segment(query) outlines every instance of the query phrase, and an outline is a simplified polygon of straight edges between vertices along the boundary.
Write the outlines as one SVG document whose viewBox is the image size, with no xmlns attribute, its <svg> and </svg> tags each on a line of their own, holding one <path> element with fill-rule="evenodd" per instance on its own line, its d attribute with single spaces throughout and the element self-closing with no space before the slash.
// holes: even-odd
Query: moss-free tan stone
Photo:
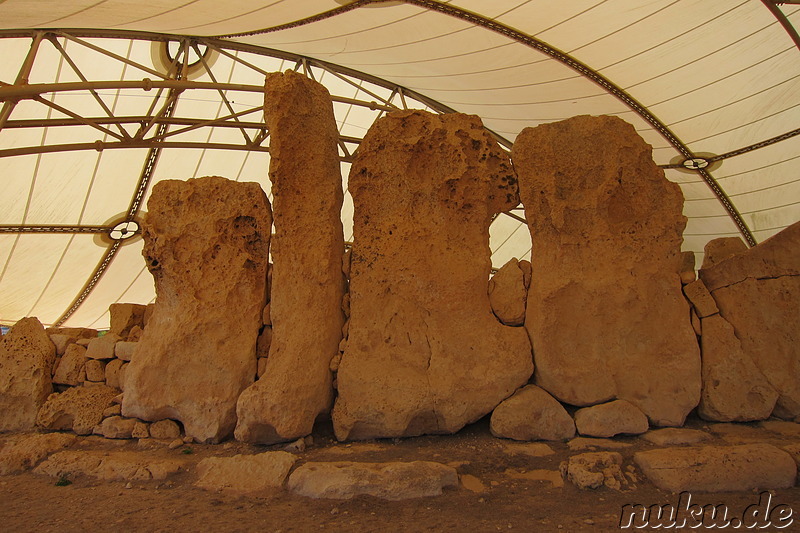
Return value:
<svg viewBox="0 0 800 533">
<path fill-rule="evenodd" d="M 333 412 L 334 429 L 339 440 L 408 436 L 429 433 L 452 433 L 484 416 L 527 381 L 533 367 L 529 340 L 524 329 L 502 326 L 492 314 L 488 296 L 488 281 L 491 268 L 488 227 L 493 215 L 517 205 L 516 183 L 508 158 L 476 117 L 458 114 L 438 115 L 419 111 L 394 112 L 375 122 L 365 137 L 350 172 L 349 187 L 354 203 L 354 236 L 350 276 L 350 320 L 347 344 L 337 374 L 339 396 Z"/>
<path fill-rule="evenodd" d="M 152 421 L 168 418 L 182 421 L 187 435 L 201 442 L 216 442 L 231 435 L 236 423 L 236 401 L 240 393 L 254 381 L 256 373 L 255 347 L 266 295 L 266 273 L 271 222 L 270 208 L 264 192 L 257 183 L 235 182 L 219 177 L 207 177 L 185 181 L 167 180 L 157 183 L 148 202 L 148 212 L 143 228 L 145 262 L 155 278 L 157 298 L 155 308 L 124 372 L 124 397 L 122 411 L 124 415 Z"/>
<path fill-rule="evenodd" d="M 533 282 L 529 290 L 525 325 L 534 346 L 536 369 L 535 382 L 563 402 L 581 407 L 623 398 L 640 408 L 654 425 L 680 425 L 700 400 L 700 352 L 691 323 L 689 306 L 681 292 L 682 233 L 686 223 L 680 186 L 665 179 L 664 172 L 652 160 L 652 150 L 629 124 L 615 117 L 582 116 L 522 130 L 513 147 L 512 156 L 533 244 Z"/>
</svg>

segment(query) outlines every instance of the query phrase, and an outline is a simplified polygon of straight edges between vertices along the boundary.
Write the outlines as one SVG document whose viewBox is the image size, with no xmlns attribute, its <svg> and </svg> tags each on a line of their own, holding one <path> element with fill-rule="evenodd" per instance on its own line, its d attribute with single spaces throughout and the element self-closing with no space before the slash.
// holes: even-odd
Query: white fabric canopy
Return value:
<svg viewBox="0 0 800 533">
<path fill-rule="evenodd" d="M 800 4 L 767 0 L 577 0 L 563 3 L 543 0 L 452 1 L 234 0 L 149 0 L 8 0 L 0 3 L 0 176 L 0 323 L 9 324 L 24 316 L 37 316 L 45 323 L 107 328 L 109 303 L 152 301 L 153 281 L 144 266 L 139 237 L 111 239 L 109 227 L 138 220 L 154 182 L 210 175 L 259 182 L 268 193 L 269 140 L 263 125 L 261 86 L 265 72 L 297 68 L 329 87 L 340 127 L 344 186 L 353 152 L 371 123 L 389 109 L 406 107 L 477 114 L 508 148 L 522 128 L 584 114 L 613 114 L 631 122 L 653 149 L 654 159 L 684 191 L 688 219 L 683 248 L 701 256 L 704 245 L 715 237 L 741 236 L 752 246 L 800 219 L 800 42 L 792 24 L 800 22 Z M 521 208 L 495 219 L 490 240 L 495 268 L 513 257 L 528 258 L 531 245 Z M 352 239 L 352 201 L 347 194 L 342 215 L 347 239 Z"/>
</svg>

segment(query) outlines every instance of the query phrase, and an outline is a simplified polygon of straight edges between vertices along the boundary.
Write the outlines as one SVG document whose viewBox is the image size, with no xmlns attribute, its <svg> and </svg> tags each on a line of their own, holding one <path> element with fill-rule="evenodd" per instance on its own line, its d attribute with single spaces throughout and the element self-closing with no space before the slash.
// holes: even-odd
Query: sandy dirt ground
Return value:
<svg viewBox="0 0 800 533">
<path fill-rule="evenodd" d="M 76 449 L 97 450 L 122 450 L 152 458 L 180 458 L 186 462 L 182 472 L 164 481 L 105 481 L 74 475 L 67 486 L 57 486 L 55 478 L 29 473 L 0 477 L 0 532 L 60 532 L 130 531 L 157 532 L 304 532 L 308 531 L 403 532 L 592 531 L 619 531 L 620 512 L 624 504 L 677 504 L 678 496 L 655 488 L 637 470 L 631 471 L 635 480 L 623 492 L 609 489 L 581 490 L 556 475 L 560 463 L 580 451 L 571 450 L 567 443 L 547 443 L 555 453 L 541 457 L 520 452 L 517 443 L 492 437 L 485 419 L 452 436 L 434 436 L 337 444 L 328 425 L 319 424 L 310 447 L 299 453 L 298 465 L 308 461 L 364 461 L 371 462 L 428 460 L 456 465 L 460 475 L 472 483 L 445 490 L 441 496 L 394 502 L 363 496 L 348 500 L 315 500 L 294 495 L 285 490 L 245 494 L 203 490 L 192 485 L 197 478 L 193 467 L 202 458 L 277 450 L 281 446 L 259 447 L 232 442 L 215 445 L 190 444 L 173 450 L 163 446 L 145 449 L 134 440 L 111 441 L 97 437 L 82 438 Z M 733 444 L 760 441 L 781 445 L 800 443 L 799 436 L 775 434 L 754 425 L 741 425 L 742 430 L 715 435 L 703 421 L 694 420 L 688 425 L 714 434 L 710 444 Z M 757 491 L 742 493 L 693 494 L 693 504 L 725 504 L 735 517 L 760 499 Z M 789 504 L 795 511 L 795 523 L 783 531 L 800 531 L 800 488 L 772 491 L 774 503 Z M 639 437 L 614 438 L 625 461 L 623 469 L 630 471 L 634 451 L 657 448 Z"/>
</svg>

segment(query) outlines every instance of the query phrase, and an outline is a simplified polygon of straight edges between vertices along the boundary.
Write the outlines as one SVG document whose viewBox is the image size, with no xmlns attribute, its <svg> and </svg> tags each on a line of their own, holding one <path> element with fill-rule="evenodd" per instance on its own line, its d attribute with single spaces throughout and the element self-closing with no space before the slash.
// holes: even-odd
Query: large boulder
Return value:
<svg viewBox="0 0 800 533">
<path fill-rule="evenodd" d="M 339 440 L 454 432 L 484 416 L 527 381 L 533 368 L 530 344 L 524 329 L 504 326 L 493 316 L 487 292 L 491 266 L 488 227 L 493 215 L 517 205 L 516 185 L 509 159 L 476 117 L 459 114 L 437 115 L 420 111 L 393 112 L 375 122 L 361 144 L 350 173 L 349 188 L 354 200 L 354 241 L 351 260 L 349 337 L 337 373 L 339 395 L 333 413 L 334 429 Z"/>
<path fill-rule="evenodd" d="M 56 356 L 55 347 L 39 320 L 34 317 L 27 317 L 17 322 L 6 335 L 0 336 L 0 431 L 18 431 L 32 429 L 35 425 L 37 412 L 52 391 L 51 372 Z"/>
<path fill-rule="evenodd" d="M 800 221 L 749 250 L 739 252 L 700 270 L 699 275 L 715 300 L 721 316 L 732 326 L 744 354 L 748 356 L 779 394 L 773 414 L 786 418 L 800 417 Z"/>
<path fill-rule="evenodd" d="M 270 132 L 270 176 L 272 186 L 275 233 L 272 239 L 272 276 L 269 311 L 272 327 L 268 358 L 261 378 L 243 393 L 238 403 L 236 438 L 243 441 L 266 444 L 295 439 L 310 434 L 316 417 L 329 412 L 333 401 L 332 373 L 329 368 L 331 359 L 338 354 L 344 320 L 341 305 L 346 283 L 340 266 L 345 240 L 340 216 L 343 200 L 342 182 L 338 152 L 338 132 L 330 96 L 324 86 L 294 71 L 268 74 L 265 85 L 265 119 Z"/>
<path fill-rule="evenodd" d="M 128 336 L 135 327 L 144 328 L 144 316 L 147 306 L 142 304 L 124 303 L 114 303 L 109 306 L 110 322 L 109 332 L 114 334 L 124 339 Z"/>
<path fill-rule="evenodd" d="M 123 415 L 153 421 L 167 418 L 182 421 L 187 436 L 202 442 L 217 442 L 232 433 L 236 423 L 236 401 L 240 393 L 254 381 L 256 372 L 255 346 L 266 296 L 266 275 L 271 222 L 269 203 L 258 183 L 235 182 L 219 177 L 207 177 L 185 181 L 167 180 L 157 183 L 148 202 L 148 212 L 143 228 L 145 261 L 155 279 L 157 298 L 154 310 L 125 371 L 124 384 L 125 394 L 122 409 Z"/>
<path fill-rule="evenodd" d="M 534 385 L 527 385 L 516 392 L 497 406 L 491 416 L 490 425 L 491 433 L 497 437 L 508 438 L 522 441 L 535 440 L 568 440 L 575 436 L 575 425 L 572 418 L 560 403 L 544 390 Z"/>
<path fill-rule="evenodd" d="M 88 435 L 102 421 L 104 411 L 112 405 L 112 401 L 119 391 L 113 388 L 103 385 L 88 387 L 72 387 L 61 393 L 52 394 L 38 412 L 36 421 L 38 426 L 46 429 L 57 430 L 70 430 L 80 435 Z"/>
<path fill-rule="evenodd" d="M 494 313 L 501 323 L 511 326 L 520 326 L 524 324 L 527 293 L 527 288 L 524 282 L 524 272 L 519 266 L 519 262 L 516 258 L 512 258 L 496 272 L 489 282 L 489 300 Z"/>
<path fill-rule="evenodd" d="M 722 422 L 740 422 L 766 419 L 770 416 L 778 398 L 777 392 L 748 354 L 744 352 L 732 326 L 722 316 L 714 315 L 702 319 L 702 335 L 701 340 L 703 389 L 697 413 L 705 420 Z"/>
<path fill-rule="evenodd" d="M 636 406 L 626 400 L 616 400 L 608 403 L 582 408 L 575 413 L 575 424 L 578 432 L 582 435 L 594 437 L 612 437 L 619 434 L 643 434 L 649 429 L 648 419 Z"/>
<path fill-rule="evenodd" d="M 52 383 L 72 386 L 76 386 L 80 384 L 85 380 L 86 348 L 77 344 L 71 344 L 66 347 L 65 352 L 56 367 L 52 380 Z"/>
<path fill-rule="evenodd" d="M 665 179 L 664 172 L 652 161 L 652 148 L 637 135 L 632 125 L 612 116 L 582 116 L 522 130 L 511 151 L 534 248 L 531 260 L 534 280 L 529 288 L 525 324 L 535 350 L 536 383 L 563 402 L 581 407 L 623 398 L 640 408 L 654 425 L 680 425 L 699 400 L 701 383 L 699 349 L 680 282 L 682 233 L 686 223 L 680 186 Z"/>
</svg>

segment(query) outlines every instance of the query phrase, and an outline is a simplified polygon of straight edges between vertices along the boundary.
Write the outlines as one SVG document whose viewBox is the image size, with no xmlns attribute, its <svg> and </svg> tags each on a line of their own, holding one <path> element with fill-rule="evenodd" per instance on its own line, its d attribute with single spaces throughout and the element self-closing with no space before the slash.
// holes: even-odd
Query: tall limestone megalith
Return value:
<svg viewBox="0 0 800 533">
<path fill-rule="evenodd" d="M 238 183 L 216 176 L 185 181 L 169 180 L 157 183 L 148 202 L 148 211 L 143 227 L 144 247 L 143 254 L 155 281 L 157 297 L 154 311 L 135 349 L 134 355 L 126 371 L 122 415 L 149 420 L 173 419 L 183 422 L 186 435 L 200 442 L 217 442 L 233 433 L 236 422 L 236 401 L 240 393 L 254 381 L 256 373 L 256 342 L 265 300 L 271 214 L 267 198 L 257 183 Z"/>
<path fill-rule="evenodd" d="M 18 321 L 7 334 L 0 337 L 0 431 L 23 431 L 32 429 L 35 425 L 37 413 L 52 392 L 51 371 L 56 355 L 56 350 L 44 328 L 36 317 L 28 317 Z"/>
<path fill-rule="evenodd" d="M 792 419 L 800 415 L 800 222 L 797 222 L 749 250 L 737 253 L 709 266 L 704 265 L 698 274 L 716 301 L 721 316 L 731 324 L 744 352 L 777 391 L 779 395 L 774 411 L 775 416 Z"/>
<path fill-rule="evenodd" d="M 399 111 L 376 121 L 364 138 L 350 173 L 349 188 L 354 200 L 354 239 L 350 276 L 350 334 L 337 374 L 339 396 L 333 411 L 334 429 L 339 440 L 408 436 L 430 433 L 451 433 L 485 415 L 527 381 L 533 369 L 530 345 L 524 329 L 504 326 L 493 316 L 488 297 L 490 258 L 488 226 L 493 215 L 518 204 L 515 179 L 507 157 L 476 117 L 459 114 L 437 115 L 420 111 Z"/>
<path fill-rule="evenodd" d="M 338 354 L 344 317 L 341 307 L 346 285 L 341 266 L 344 243 L 341 215 L 343 195 L 337 144 L 338 133 L 330 97 L 323 85 L 293 71 L 268 74 L 265 85 L 265 115 L 270 134 L 270 177 L 272 184 L 275 233 L 272 240 L 272 285 L 270 307 L 272 338 L 265 370 L 261 378 L 243 393 L 237 405 L 238 422 L 235 435 L 241 441 L 266 444 L 298 438 L 310 434 L 317 415 L 329 412 L 333 401 L 332 373 L 329 367 L 331 359 Z"/>
<path fill-rule="evenodd" d="M 636 133 L 632 125 L 612 116 L 582 116 L 523 130 L 513 146 L 512 157 L 531 235 L 533 276 L 528 295 L 525 324 L 533 345 L 537 384 L 563 402 L 584 407 L 618 398 L 629 401 L 641 409 L 654 425 L 680 425 L 699 401 L 701 386 L 699 347 L 690 322 L 690 309 L 681 292 L 680 274 L 682 233 L 687 219 L 682 215 L 683 197 L 678 185 L 668 181 L 652 159 L 652 149 Z"/>
</svg>

